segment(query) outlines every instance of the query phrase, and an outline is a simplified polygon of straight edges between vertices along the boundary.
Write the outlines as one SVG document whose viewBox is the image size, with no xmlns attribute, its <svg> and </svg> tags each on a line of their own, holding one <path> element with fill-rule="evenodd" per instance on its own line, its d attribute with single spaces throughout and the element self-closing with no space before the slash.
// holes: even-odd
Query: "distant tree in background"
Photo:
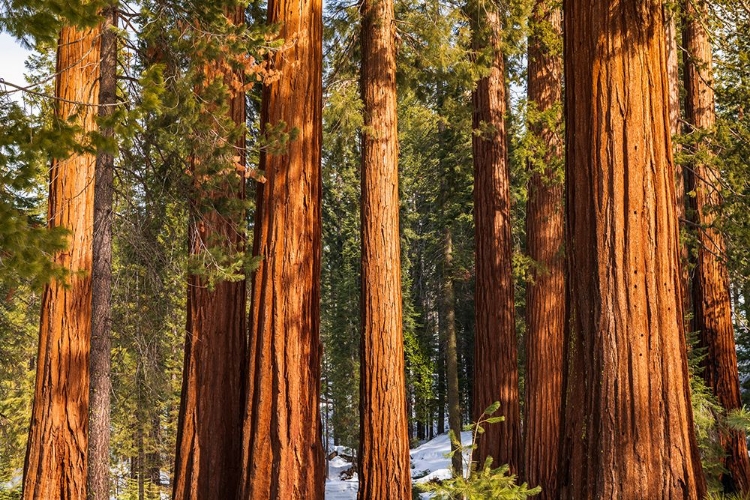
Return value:
<svg viewBox="0 0 750 500">
<path fill-rule="evenodd" d="M 708 5 L 702 0 L 688 0 L 684 3 L 683 34 L 684 55 L 685 115 L 689 136 L 693 145 L 689 145 L 692 160 L 686 169 L 687 191 L 691 193 L 690 201 L 697 242 L 697 256 L 692 286 L 694 315 L 693 329 L 698 331 L 699 347 L 706 350 L 701 364 L 703 377 L 725 412 L 742 408 L 733 323 L 729 273 L 725 262 L 726 254 L 724 236 L 717 226 L 717 211 L 721 209 L 723 183 L 722 176 L 709 148 L 709 137 L 701 134 L 712 132 L 716 122 L 712 67 L 712 47 L 706 27 Z M 750 489 L 750 468 L 745 433 L 732 430 L 720 430 L 720 443 L 726 456 L 722 464 L 727 471 L 721 478 L 725 493 L 747 493 Z"/>
<path fill-rule="evenodd" d="M 480 78 L 473 92 L 473 128 L 472 149 L 474 165 L 474 207 L 476 258 L 476 314 L 472 408 L 472 420 L 476 421 L 484 410 L 496 401 L 500 402 L 498 414 L 505 417 L 505 421 L 487 428 L 485 433 L 478 439 L 478 446 L 474 453 L 474 460 L 482 466 L 488 457 L 492 457 L 495 464 L 508 464 L 512 473 L 518 473 L 521 468 L 521 436 L 517 344 L 515 326 L 514 282 L 512 273 L 511 208 L 507 134 L 506 129 L 507 99 L 505 83 L 505 64 L 503 50 L 503 21 L 500 7 L 470 1 L 469 8 L 472 30 L 472 49 L 482 65 L 487 67 L 487 74 Z"/>
<path fill-rule="evenodd" d="M 562 382 L 564 367 L 564 338 L 566 313 L 563 176 L 564 144 L 562 126 L 562 10 L 551 3 L 541 0 L 535 3 L 531 21 L 532 29 L 529 41 L 528 72 L 529 128 L 534 140 L 528 167 L 530 172 L 526 218 L 526 244 L 529 257 L 533 259 L 531 282 L 527 285 L 526 310 L 526 344 L 524 450 L 524 478 L 531 486 L 542 486 L 541 498 L 552 499 L 557 498 L 558 445 L 561 433 L 562 401 Z"/>
<path fill-rule="evenodd" d="M 110 489 L 110 422 L 112 385 L 111 380 L 111 344 L 112 312 L 111 308 L 112 268 L 112 235 L 115 145 L 105 143 L 97 154 L 95 172 L 92 265 L 92 315 L 90 355 L 89 423 L 88 476 L 88 497 L 95 499 L 108 498 Z M 101 26 L 100 59 L 99 105 L 100 131 L 103 139 L 114 140 L 114 123 L 104 123 L 113 116 L 117 99 L 117 7 L 109 4 L 102 12 L 104 18 Z"/>
</svg>

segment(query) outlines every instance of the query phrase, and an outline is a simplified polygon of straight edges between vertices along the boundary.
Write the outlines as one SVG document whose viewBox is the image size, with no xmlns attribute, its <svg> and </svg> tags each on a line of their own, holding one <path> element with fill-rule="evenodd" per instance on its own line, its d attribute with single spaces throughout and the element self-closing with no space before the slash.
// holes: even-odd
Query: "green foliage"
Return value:
<svg viewBox="0 0 750 500">
<path fill-rule="evenodd" d="M 9 96 L 0 93 L 0 205 L 0 282 L 10 285 L 30 279 L 32 286 L 37 288 L 52 278 L 65 279 L 66 271 L 52 263 L 51 256 L 67 246 L 67 233 L 63 228 L 47 229 L 44 193 L 41 188 L 50 156 L 66 157 L 72 147 L 73 128 L 61 123 L 46 125 L 42 117 L 26 116 L 18 104 L 10 100 Z"/>
<path fill-rule="evenodd" d="M 509 473 L 508 464 L 492 469 L 492 456 L 488 458 L 479 470 L 475 462 L 470 463 L 468 477 L 457 477 L 437 483 L 429 483 L 421 487 L 426 491 L 433 493 L 435 498 L 439 500 L 522 500 L 535 495 L 541 492 L 541 487 L 529 488 L 526 483 L 516 484 L 516 476 Z M 472 438 L 471 451 L 476 448 L 477 436 L 483 433 L 486 425 L 502 422 L 505 418 L 501 416 L 491 416 L 500 408 L 499 400 L 488 407 L 476 422 L 466 426 L 466 430 L 472 430 Z M 463 453 L 464 447 L 459 445 L 457 449 L 451 453 Z M 451 434 L 451 440 L 457 442 L 456 437 Z"/>
<path fill-rule="evenodd" d="M 322 218 L 323 245 L 321 279 L 321 335 L 324 343 L 323 364 L 323 394 L 328 410 L 324 415 L 324 425 L 328 440 L 356 451 L 359 441 L 359 391 L 360 369 L 359 356 L 360 334 L 360 211 L 359 206 L 360 190 L 359 175 L 360 167 L 359 130 L 362 124 L 362 108 L 357 81 L 358 77 L 354 52 L 358 11 L 356 7 L 332 5 L 326 12 L 325 27 L 326 63 L 331 69 L 325 81 L 325 100 L 323 114 L 323 135 L 322 179 L 323 185 Z"/>
</svg>

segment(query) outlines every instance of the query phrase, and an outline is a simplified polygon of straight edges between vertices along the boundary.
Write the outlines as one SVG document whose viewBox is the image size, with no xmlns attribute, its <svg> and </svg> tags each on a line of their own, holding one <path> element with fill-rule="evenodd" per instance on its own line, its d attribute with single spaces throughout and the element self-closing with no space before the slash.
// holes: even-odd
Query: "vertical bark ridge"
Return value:
<svg viewBox="0 0 750 500">
<path fill-rule="evenodd" d="M 661 2 L 657 0 L 601 2 L 565 0 L 566 160 L 567 253 L 569 266 L 570 322 L 566 349 L 570 357 L 564 383 L 566 390 L 559 481 L 561 499 L 628 498 L 658 499 L 675 498 L 702 499 L 705 488 L 693 427 L 683 329 L 673 166 Z"/>
<path fill-rule="evenodd" d="M 473 458 L 481 468 L 487 457 L 492 457 L 494 466 L 509 464 L 513 474 L 520 471 L 521 446 L 520 413 L 517 362 L 517 343 L 515 330 L 514 285 L 512 273 L 512 254 L 509 169 L 507 152 L 505 71 L 502 51 L 502 21 L 496 9 L 474 6 L 472 10 L 473 22 L 473 50 L 490 54 L 489 75 L 480 79 L 473 93 L 473 128 L 472 147 L 474 166 L 474 212 L 476 243 L 476 320 L 474 356 L 473 419 L 478 420 L 484 410 L 495 401 L 501 402 L 497 414 L 505 417 L 505 422 L 489 425 L 480 437 Z"/>
<path fill-rule="evenodd" d="M 91 286 L 95 159 L 93 154 L 74 154 L 65 160 L 53 160 L 50 172 L 48 215 L 48 227 L 64 227 L 70 231 L 68 249 L 53 256 L 55 263 L 70 271 L 69 287 L 56 280 L 48 284 L 43 292 L 35 392 L 24 468 L 23 499 L 86 499 L 88 438 L 89 360 L 91 321 Z M 99 83 L 100 28 L 86 29 L 63 27 L 59 36 L 56 67 L 56 118 L 65 120 L 77 112 L 81 134 L 95 131 Z"/>
<path fill-rule="evenodd" d="M 246 326 L 246 281 L 220 281 L 210 288 L 207 277 L 191 274 L 188 278 L 187 320 L 181 403 L 178 426 L 173 495 L 174 500 L 236 497 L 240 480 L 242 405 Z M 244 141 L 243 137 L 237 140 L 235 155 L 225 159 L 227 164 L 220 182 L 207 178 L 197 159 L 193 160 L 192 170 L 195 198 L 190 200 L 194 219 L 189 227 L 190 253 L 194 256 L 217 244 L 227 253 L 243 252 L 245 243 L 243 230 L 244 214 L 241 210 L 221 214 L 217 208 L 204 209 L 210 203 L 226 205 L 226 200 L 243 200 L 245 196 L 245 178 L 241 171 L 245 164 Z M 236 125 L 243 126 L 245 122 L 245 97 L 242 88 L 242 74 L 226 73 L 221 60 L 206 64 L 207 81 L 220 76 L 230 89 L 229 116 Z M 232 7 L 226 11 L 229 21 L 235 24 L 244 23 L 244 8 Z"/>
<path fill-rule="evenodd" d="M 92 280 L 92 314 L 90 367 L 91 379 L 90 388 L 88 497 L 92 499 L 105 499 L 109 497 L 110 412 L 111 374 L 111 339 L 112 241 L 114 154 L 110 152 L 99 152 L 96 159 L 94 210 L 93 261 Z M 117 34 L 114 30 L 117 25 L 117 8 L 112 4 L 103 10 L 104 20 L 101 30 L 100 88 L 99 93 L 99 116 L 105 119 L 113 114 L 116 101 Z M 108 125 L 99 132 L 110 139 L 114 136 L 114 128 Z"/>
<path fill-rule="evenodd" d="M 291 46 L 274 55 L 271 63 L 280 78 L 264 87 L 261 117 L 263 127 L 285 122 L 289 130 L 298 129 L 298 137 L 287 144 L 282 152 L 262 152 L 260 168 L 265 172 L 266 183 L 258 185 L 253 255 L 263 258 L 253 277 L 247 383 L 248 388 L 243 427 L 242 488 L 240 498 L 316 500 L 324 497 L 324 461 L 319 408 L 320 340 L 322 77 L 322 3 L 318 0 L 271 0 L 268 5 L 268 21 L 282 26 L 279 35 Z"/>
<path fill-rule="evenodd" d="M 398 181 L 398 146 L 396 100 L 395 20 L 393 0 L 364 0 L 361 5 L 362 17 L 361 40 L 362 48 L 361 89 L 364 106 L 364 124 L 362 136 L 362 189 L 361 208 L 362 230 L 362 293 L 361 300 L 362 328 L 360 347 L 360 401 L 359 500 L 411 499 L 411 476 L 407 425 L 402 316 Z"/>
<path fill-rule="evenodd" d="M 526 344 L 526 357 L 524 463 L 524 478 L 530 485 L 542 487 L 541 499 L 557 499 L 557 478 L 558 446 L 561 430 L 563 354 L 566 308 L 565 296 L 564 219 L 563 184 L 559 173 L 563 159 L 562 117 L 559 113 L 554 121 L 558 129 L 535 125 L 532 129 L 542 142 L 544 150 L 543 169 L 529 165 L 532 175 L 529 182 L 526 228 L 528 254 L 534 261 L 537 268 L 527 289 L 526 312 L 527 323 Z M 528 96 L 538 112 L 549 113 L 560 109 L 562 94 L 562 57 L 545 44 L 542 35 L 562 37 L 562 13 L 560 8 L 553 8 L 544 0 L 538 0 L 531 17 L 539 32 L 530 38 Z"/>
</svg>

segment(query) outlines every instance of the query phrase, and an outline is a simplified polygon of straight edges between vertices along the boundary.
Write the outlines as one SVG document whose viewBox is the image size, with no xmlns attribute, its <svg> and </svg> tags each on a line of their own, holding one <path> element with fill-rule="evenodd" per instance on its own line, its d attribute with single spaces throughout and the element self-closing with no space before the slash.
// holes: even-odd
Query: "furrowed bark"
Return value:
<svg viewBox="0 0 750 500">
<path fill-rule="evenodd" d="M 472 2 L 470 9 L 473 33 L 473 51 L 487 54 L 490 74 L 479 80 L 473 94 L 473 125 L 472 148 L 474 167 L 474 212 L 476 243 L 476 321 L 474 355 L 473 420 L 477 421 L 488 406 L 497 401 L 501 404 L 496 414 L 505 417 L 504 422 L 486 426 L 485 432 L 479 436 L 473 459 L 481 469 L 488 457 L 492 457 L 494 466 L 509 464 L 512 473 L 518 473 L 521 466 L 520 412 L 515 324 L 514 284 L 512 273 L 512 249 L 510 211 L 510 190 L 506 127 L 505 122 L 507 110 L 504 61 L 501 50 L 503 33 L 501 17 L 497 9 Z"/>
<path fill-rule="evenodd" d="M 364 0 L 361 4 L 362 19 L 361 36 L 362 50 L 361 89 L 364 106 L 364 125 L 362 135 L 362 188 L 361 209 L 362 231 L 362 290 L 361 303 L 362 325 L 360 349 L 360 399 L 359 500 L 396 499 L 411 499 L 411 482 L 403 346 L 398 186 L 398 147 L 396 97 L 395 22 L 393 0 Z"/>
<path fill-rule="evenodd" d="M 531 486 L 542 486 L 541 499 L 557 499 L 557 480 L 558 446 L 561 430 L 563 359 L 566 308 L 565 281 L 563 184 L 560 174 L 564 152 L 561 109 L 562 89 L 562 56 L 544 42 L 544 37 L 562 37 L 562 12 L 560 8 L 554 8 L 545 0 L 537 0 L 532 15 L 532 20 L 537 30 L 529 41 L 528 97 L 539 113 L 555 113 L 552 127 L 532 123 L 531 130 L 541 141 L 544 153 L 543 159 L 536 159 L 535 164 L 543 163 L 543 167 L 529 165 L 532 175 L 529 181 L 526 228 L 528 254 L 535 262 L 533 282 L 528 285 L 526 303 L 526 358 L 524 464 L 524 478 Z"/>
<path fill-rule="evenodd" d="M 218 281 L 211 288 L 206 277 L 192 274 L 188 276 L 187 318 L 182 391 L 178 426 L 173 495 L 174 500 L 236 497 L 240 481 L 243 377 L 243 365 L 246 349 L 246 281 Z M 190 255 L 197 255 L 216 245 L 229 254 L 244 252 L 244 211 L 232 209 L 222 212 L 208 204 L 228 205 L 227 200 L 242 202 L 245 196 L 244 158 L 244 137 L 238 139 L 233 157 L 227 159 L 220 183 L 206 175 L 198 159 L 193 158 L 191 168 L 195 196 L 190 200 L 192 217 L 189 229 Z M 221 61 L 210 61 L 205 68 L 207 80 L 223 77 L 231 92 L 228 113 L 235 125 L 243 126 L 245 122 L 245 96 L 242 90 L 242 74 L 227 72 Z M 226 11 L 229 21 L 235 24 L 244 23 L 244 8 L 232 7 Z"/>
<path fill-rule="evenodd" d="M 92 288 L 92 322 L 91 331 L 89 435 L 88 499 L 109 499 L 110 408 L 111 380 L 111 321 L 112 255 L 113 185 L 114 153 L 105 151 L 97 153 L 95 178 Z M 103 11 L 104 21 L 101 28 L 101 48 L 99 102 L 99 118 L 105 119 L 113 114 L 116 101 L 117 45 L 117 35 L 114 30 L 117 25 L 117 8 L 112 4 Z M 105 137 L 110 138 L 114 136 L 113 126 L 103 126 L 99 132 Z"/>
<path fill-rule="evenodd" d="M 638 498 L 648 499 L 703 498 L 706 488 L 695 438 L 689 390 L 679 271 L 679 247 L 668 100 L 668 86 L 661 2 L 656 0 L 600 2 L 564 0 L 566 137 L 566 174 L 567 248 L 570 303 L 570 320 L 566 348 L 569 366 L 564 379 L 565 394 L 559 484 L 561 499 Z"/>
<path fill-rule="evenodd" d="M 321 359 L 320 330 L 322 86 L 322 4 L 320 0 L 270 0 L 268 6 L 268 22 L 281 25 L 279 36 L 292 45 L 273 56 L 271 63 L 280 78 L 264 87 L 261 117 L 263 127 L 285 122 L 289 130 L 298 129 L 298 136 L 286 144 L 282 152 L 266 151 L 261 154 L 260 168 L 265 172 L 266 183 L 258 185 L 253 255 L 263 259 L 253 277 L 250 322 L 249 367 L 247 377 L 248 392 L 243 425 L 243 454 L 242 499 L 323 500 L 325 475 L 319 404 Z"/>
<path fill-rule="evenodd" d="M 48 227 L 64 227 L 70 232 L 68 249 L 53 256 L 55 264 L 70 270 L 69 287 L 56 280 L 48 284 L 43 292 L 35 393 L 25 461 L 22 494 L 24 499 L 86 499 L 87 460 L 88 448 L 89 358 L 91 326 L 91 286 L 95 160 L 95 155 L 76 153 L 64 160 L 53 160 L 50 172 L 48 215 Z M 59 36 L 56 67 L 56 117 L 65 120 L 77 113 L 76 124 L 81 127 L 81 135 L 97 130 L 96 115 L 99 90 L 100 28 L 82 29 L 64 27 Z"/>
</svg>

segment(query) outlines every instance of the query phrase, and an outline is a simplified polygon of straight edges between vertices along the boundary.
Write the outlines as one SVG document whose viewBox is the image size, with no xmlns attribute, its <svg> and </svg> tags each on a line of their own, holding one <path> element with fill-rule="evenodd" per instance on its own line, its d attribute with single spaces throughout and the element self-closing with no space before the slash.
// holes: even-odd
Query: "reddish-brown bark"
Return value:
<svg viewBox="0 0 750 500">
<path fill-rule="evenodd" d="M 681 133 L 681 103 L 680 92 L 681 86 L 679 66 L 679 51 L 677 41 L 677 18 L 676 5 L 670 5 L 665 2 L 662 8 L 664 15 L 667 56 L 667 69 L 669 92 L 669 119 L 671 136 L 675 137 Z M 689 249 L 686 241 L 680 245 L 680 257 L 682 288 L 683 309 L 686 319 L 692 310 L 691 283 L 689 269 Z M 675 190 L 677 206 L 676 215 L 680 229 L 684 228 L 686 221 L 685 174 L 683 166 L 675 162 Z M 679 151 L 679 144 L 673 142 L 674 154 Z M 685 328 L 690 331 L 689 322 L 685 321 Z"/>
<path fill-rule="evenodd" d="M 173 499 L 236 498 L 240 479 L 243 366 L 245 352 L 246 318 L 246 298 L 245 281 L 218 281 L 210 288 L 207 277 L 191 274 L 188 278 L 187 320 L 181 403 L 178 426 Z M 191 171 L 193 178 L 194 197 L 190 200 L 193 219 L 189 227 L 190 255 L 199 255 L 209 247 L 218 245 L 228 254 L 244 251 L 244 237 L 241 227 L 244 223 L 244 212 L 238 209 L 228 213 L 206 207 L 215 202 L 226 206 L 225 200 L 243 200 L 245 193 L 245 177 L 237 168 L 244 165 L 244 138 L 237 141 L 237 151 L 225 158 L 226 166 L 220 181 L 204 174 L 199 159 L 202 152 L 196 152 Z M 231 90 L 229 115 L 235 124 L 242 126 L 245 121 L 245 104 L 240 75 L 235 73 L 223 74 L 224 68 L 220 60 L 208 64 L 205 70 L 209 80 L 222 76 Z M 227 13 L 229 20 L 236 24 L 244 23 L 244 10 L 238 6 Z"/>
<path fill-rule="evenodd" d="M 703 377 L 725 411 L 742 407 L 731 308 L 731 298 L 728 272 L 724 262 L 725 246 L 723 234 L 716 226 L 716 210 L 721 204 L 721 172 L 709 162 L 696 162 L 687 167 L 687 189 L 696 194 L 690 199 L 697 228 L 698 250 L 693 282 L 693 306 L 694 310 L 693 329 L 699 331 L 699 347 L 706 349 L 702 363 Z M 700 133 L 711 130 L 715 123 L 715 110 L 712 73 L 712 51 L 710 41 L 704 27 L 707 10 L 706 4 L 701 0 L 684 2 L 683 43 L 686 50 L 684 77 L 686 93 L 685 108 L 690 133 Z M 750 491 L 750 461 L 744 432 L 725 431 L 720 433 L 720 443 L 726 454 L 723 465 L 729 474 L 722 474 L 720 479 L 727 493 Z M 707 154 L 706 143 L 702 141 L 695 149 Z"/>
<path fill-rule="evenodd" d="M 319 406 L 320 345 L 321 197 L 322 90 L 322 4 L 320 0 L 270 0 L 268 6 L 268 22 L 280 24 L 280 35 L 291 46 L 274 55 L 271 63 L 280 78 L 264 87 L 261 117 L 263 126 L 285 122 L 289 129 L 298 129 L 298 137 L 286 144 L 283 152 L 266 151 L 261 156 L 260 168 L 265 172 L 266 182 L 258 186 L 253 254 L 263 259 L 253 277 L 246 407 L 243 426 L 242 499 L 314 500 L 323 498 L 325 477 Z"/>
<path fill-rule="evenodd" d="M 566 139 L 566 201 L 567 221 L 566 248 L 569 268 L 570 319 L 566 348 L 569 366 L 565 374 L 563 433 L 559 471 L 560 497 L 564 499 L 635 498 L 651 499 L 702 499 L 706 491 L 693 427 L 682 315 L 678 230 L 676 225 L 674 175 L 669 122 L 668 93 L 661 2 L 656 0 L 600 2 L 564 0 L 565 23 Z"/>
<path fill-rule="evenodd" d="M 91 154 L 74 154 L 65 160 L 53 160 L 50 172 L 48 222 L 49 227 L 64 227 L 70 231 L 68 249 L 53 256 L 55 263 L 71 272 L 68 286 L 54 280 L 45 287 L 42 302 L 36 384 L 23 478 L 23 499 L 86 499 L 88 441 L 89 357 L 91 322 L 91 283 L 95 156 Z M 61 31 L 58 43 L 56 87 L 56 116 L 64 120 L 77 113 L 76 123 L 84 133 L 95 131 L 99 85 L 99 28 L 81 30 L 66 26 Z"/>
<path fill-rule="evenodd" d="M 484 410 L 497 400 L 501 404 L 496 414 L 505 417 L 505 421 L 487 426 L 484 433 L 480 435 L 473 459 L 482 467 L 487 457 L 492 457 L 495 466 L 509 464 L 512 472 L 519 473 L 521 452 L 520 415 L 514 301 L 514 283 L 512 273 L 512 242 L 511 238 L 509 172 L 506 130 L 506 97 L 504 64 L 502 51 L 502 21 L 497 10 L 472 1 L 473 49 L 486 54 L 490 74 L 479 80 L 473 94 L 473 128 L 472 147 L 474 167 L 474 210 L 476 249 L 476 320 L 474 353 L 473 420 L 478 420 Z"/>
<path fill-rule="evenodd" d="M 362 48 L 361 89 L 364 106 L 364 124 L 362 136 L 362 184 L 361 207 L 362 231 L 362 294 L 361 303 L 362 325 L 360 349 L 360 405 L 359 500 L 398 499 L 411 499 L 411 478 L 406 406 L 402 317 L 398 182 L 398 144 L 396 102 L 395 20 L 393 0 L 364 0 L 361 5 L 362 18 L 361 37 Z"/>
<path fill-rule="evenodd" d="M 560 9 L 551 7 L 546 0 L 537 0 L 531 17 L 537 31 L 529 40 L 528 96 L 538 112 L 554 113 L 557 129 L 533 124 L 531 129 L 538 137 L 544 147 L 543 167 L 537 167 L 539 160 L 530 165 L 532 175 L 529 184 L 526 227 L 528 253 L 535 263 L 533 282 L 528 285 L 526 304 L 526 357 L 524 461 L 524 478 L 530 485 L 542 487 L 541 499 L 557 499 L 557 480 L 558 446 L 561 429 L 563 354 L 566 306 L 565 299 L 564 218 L 563 187 L 561 173 L 563 157 L 562 119 L 561 113 L 562 83 L 562 56 L 544 43 L 544 35 L 562 37 L 562 13 Z"/>
</svg>

